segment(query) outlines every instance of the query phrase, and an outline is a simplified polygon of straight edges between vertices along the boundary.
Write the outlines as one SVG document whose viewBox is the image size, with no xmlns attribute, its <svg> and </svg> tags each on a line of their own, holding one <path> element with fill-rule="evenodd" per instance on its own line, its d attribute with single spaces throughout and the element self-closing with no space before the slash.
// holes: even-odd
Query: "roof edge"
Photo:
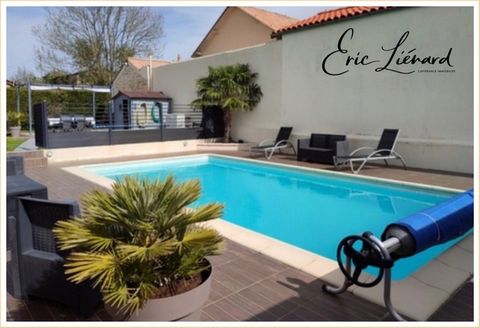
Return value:
<svg viewBox="0 0 480 328">
<path fill-rule="evenodd" d="M 343 7 L 324 11 L 317 14 L 298 21 L 290 25 L 284 27 L 276 31 L 272 32 L 271 38 L 281 39 L 283 35 L 300 31 L 306 29 L 317 27 L 323 25 L 336 23 L 341 21 L 373 15 L 381 13 L 395 9 L 403 8 L 404 7 L 386 6 L 379 6 L 378 9 L 372 11 L 364 12 L 337 18 L 311 23 L 304 25 L 306 26 L 294 27 L 304 21 L 309 20 L 318 15 L 323 14 L 334 12 L 341 9 L 352 8 L 356 8 L 353 6 L 348 7 Z"/>
<path fill-rule="evenodd" d="M 206 41 L 217 25 L 220 21 L 222 17 L 226 14 L 229 9 L 234 7 L 228 6 L 227 6 L 209 30 L 205 36 L 197 47 L 194 51 L 191 56 L 193 58 L 199 57 L 202 55 L 198 55 L 196 54 L 200 51 L 199 50 Z"/>
</svg>

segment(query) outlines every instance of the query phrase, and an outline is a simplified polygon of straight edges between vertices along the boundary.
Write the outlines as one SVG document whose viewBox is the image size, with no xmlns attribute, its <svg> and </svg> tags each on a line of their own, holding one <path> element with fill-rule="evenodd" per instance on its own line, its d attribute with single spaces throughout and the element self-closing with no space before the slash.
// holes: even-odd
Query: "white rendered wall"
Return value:
<svg viewBox="0 0 480 328">
<path fill-rule="evenodd" d="M 399 128 L 401 132 L 398 149 L 406 158 L 408 166 L 473 173 L 473 10 L 469 8 L 446 8 L 425 8 L 399 9 L 283 35 L 283 79 L 282 99 L 284 123 L 294 126 L 295 134 L 306 135 L 312 132 L 327 132 L 347 134 L 353 147 L 363 145 L 368 142 L 375 147 L 383 128 Z M 414 65 L 388 66 L 405 71 L 416 70 L 411 74 L 401 74 L 389 71 L 375 72 L 375 68 L 385 64 L 391 53 L 381 50 L 393 48 L 405 31 L 409 31 L 409 35 L 398 51 L 416 49 L 417 56 L 445 56 L 451 47 L 452 51 L 450 58 L 455 72 L 439 72 L 445 65 Z M 382 60 L 371 65 L 345 66 L 346 56 L 336 53 L 327 60 L 326 67 L 330 73 L 348 72 L 339 76 L 328 76 L 322 69 L 323 60 L 330 53 L 336 50 L 339 38 L 347 28 L 354 28 L 353 40 L 348 33 L 341 46 L 352 56 L 369 55 L 368 61 Z M 417 72 L 424 69 L 438 69 L 436 72 Z"/>
<path fill-rule="evenodd" d="M 274 137 L 280 126 L 294 126 L 293 138 L 304 137 L 314 132 L 347 134 L 352 149 L 358 146 L 371 145 L 375 147 L 383 128 L 399 128 L 401 132 L 397 149 L 405 158 L 409 166 L 414 167 L 468 173 L 473 173 L 473 12 L 471 8 L 449 7 L 433 8 L 404 8 L 329 24 L 284 35 L 282 40 L 254 47 L 208 56 L 155 68 L 153 90 L 163 92 L 173 98 L 173 104 L 189 104 L 196 96 L 195 80 L 208 74 L 208 65 L 215 66 L 247 62 L 259 76 L 258 80 L 264 95 L 259 105 L 250 113 L 234 113 L 232 124 L 233 138 L 248 141 L 257 141 L 270 137 Z M 415 47 L 417 56 L 445 56 L 452 47 L 450 58 L 455 73 L 417 72 L 421 69 L 442 69 L 445 65 L 415 65 L 413 74 L 401 74 L 385 71 L 376 73 L 374 69 L 381 64 L 349 66 L 350 72 L 340 76 L 329 76 L 322 71 L 323 58 L 336 49 L 339 36 L 349 27 L 354 29 L 353 39 L 345 43 L 354 57 L 358 52 L 383 62 L 390 56 L 381 47 L 393 47 L 406 30 L 411 32 L 403 45 L 407 52 Z M 327 62 L 332 71 L 345 70 L 345 58 Z M 404 65 L 405 70 L 411 69 L 408 65 Z"/>
</svg>

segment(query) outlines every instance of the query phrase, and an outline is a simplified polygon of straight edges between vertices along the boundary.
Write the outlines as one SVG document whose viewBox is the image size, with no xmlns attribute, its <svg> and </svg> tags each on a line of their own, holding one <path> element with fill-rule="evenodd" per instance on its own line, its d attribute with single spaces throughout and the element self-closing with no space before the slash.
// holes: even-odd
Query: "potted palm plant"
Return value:
<svg viewBox="0 0 480 328">
<path fill-rule="evenodd" d="M 65 265 L 67 278 L 76 283 L 91 280 L 94 287 L 99 287 L 103 295 L 105 306 L 115 319 L 157 321 L 180 320 L 199 320 L 201 307 L 208 297 L 211 281 L 212 268 L 206 257 L 220 253 L 223 239 L 216 231 L 200 223 L 220 217 L 223 211 L 223 205 L 216 203 L 190 207 L 200 197 L 201 190 L 199 180 L 193 180 L 180 183 L 170 176 L 163 180 L 150 180 L 131 177 L 115 182 L 111 193 L 95 190 L 82 197 L 82 216 L 68 220 L 59 221 L 54 230 L 60 250 L 69 250 Z"/>
<path fill-rule="evenodd" d="M 9 124 L 10 134 L 13 137 L 19 137 L 21 129 L 21 124 L 24 117 L 23 113 L 15 111 L 9 111 L 7 115 L 7 119 Z"/>
<path fill-rule="evenodd" d="M 263 94 L 260 87 L 256 82 L 258 74 L 251 71 L 248 64 L 237 64 L 217 67 L 208 67 L 208 76 L 198 79 L 196 83 L 198 98 L 191 102 L 191 107 L 198 109 L 210 108 L 223 110 L 224 128 L 224 142 L 231 142 L 231 116 L 232 111 L 252 111 L 260 101 Z"/>
</svg>

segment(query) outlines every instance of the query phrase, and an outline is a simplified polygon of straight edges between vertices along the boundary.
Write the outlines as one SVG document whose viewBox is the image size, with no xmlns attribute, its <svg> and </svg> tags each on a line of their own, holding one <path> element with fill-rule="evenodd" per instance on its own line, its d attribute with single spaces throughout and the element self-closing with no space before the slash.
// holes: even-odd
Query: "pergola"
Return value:
<svg viewBox="0 0 480 328">
<path fill-rule="evenodd" d="M 73 91 L 91 91 L 93 99 L 93 113 L 95 113 L 95 93 L 110 93 L 112 89 L 108 86 L 86 85 L 79 84 L 77 85 L 47 84 L 29 83 L 27 84 L 28 90 L 28 104 L 29 126 L 29 134 L 32 135 L 32 109 L 31 92 L 34 91 L 62 90 Z"/>
</svg>

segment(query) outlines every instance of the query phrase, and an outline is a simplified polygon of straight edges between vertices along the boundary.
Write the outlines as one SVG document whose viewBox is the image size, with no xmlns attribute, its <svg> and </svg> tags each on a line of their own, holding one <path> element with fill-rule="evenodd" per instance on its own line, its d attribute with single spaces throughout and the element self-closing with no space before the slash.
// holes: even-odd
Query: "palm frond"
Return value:
<svg viewBox="0 0 480 328">
<path fill-rule="evenodd" d="M 161 256 L 166 256 L 172 254 L 176 250 L 179 245 L 179 242 L 172 238 L 168 240 L 157 240 L 152 244 L 148 246 L 139 246 L 126 244 L 120 245 L 117 248 L 122 257 L 123 261 L 133 261 L 146 262 L 154 260 Z"/>
<path fill-rule="evenodd" d="M 211 255 L 221 248 L 222 237 L 218 233 L 215 229 L 203 228 L 198 227 L 198 228 L 190 230 L 186 232 L 182 241 L 181 242 L 183 247 L 192 249 L 197 248 L 202 248 L 202 251 L 207 252 L 202 256 L 207 256 Z"/>
<path fill-rule="evenodd" d="M 209 203 L 211 204 L 206 204 L 199 207 L 189 213 L 190 215 L 188 219 L 188 223 L 193 224 L 208 221 L 214 219 L 222 218 L 224 206 L 219 203 Z"/>
<path fill-rule="evenodd" d="M 67 261 L 65 264 L 65 273 L 70 281 L 78 283 L 91 279 L 94 281 L 94 286 L 100 285 L 102 289 L 106 288 L 116 280 L 117 272 L 119 264 L 113 253 L 96 253 L 74 252 L 67 257 Z"/>
</svg>

